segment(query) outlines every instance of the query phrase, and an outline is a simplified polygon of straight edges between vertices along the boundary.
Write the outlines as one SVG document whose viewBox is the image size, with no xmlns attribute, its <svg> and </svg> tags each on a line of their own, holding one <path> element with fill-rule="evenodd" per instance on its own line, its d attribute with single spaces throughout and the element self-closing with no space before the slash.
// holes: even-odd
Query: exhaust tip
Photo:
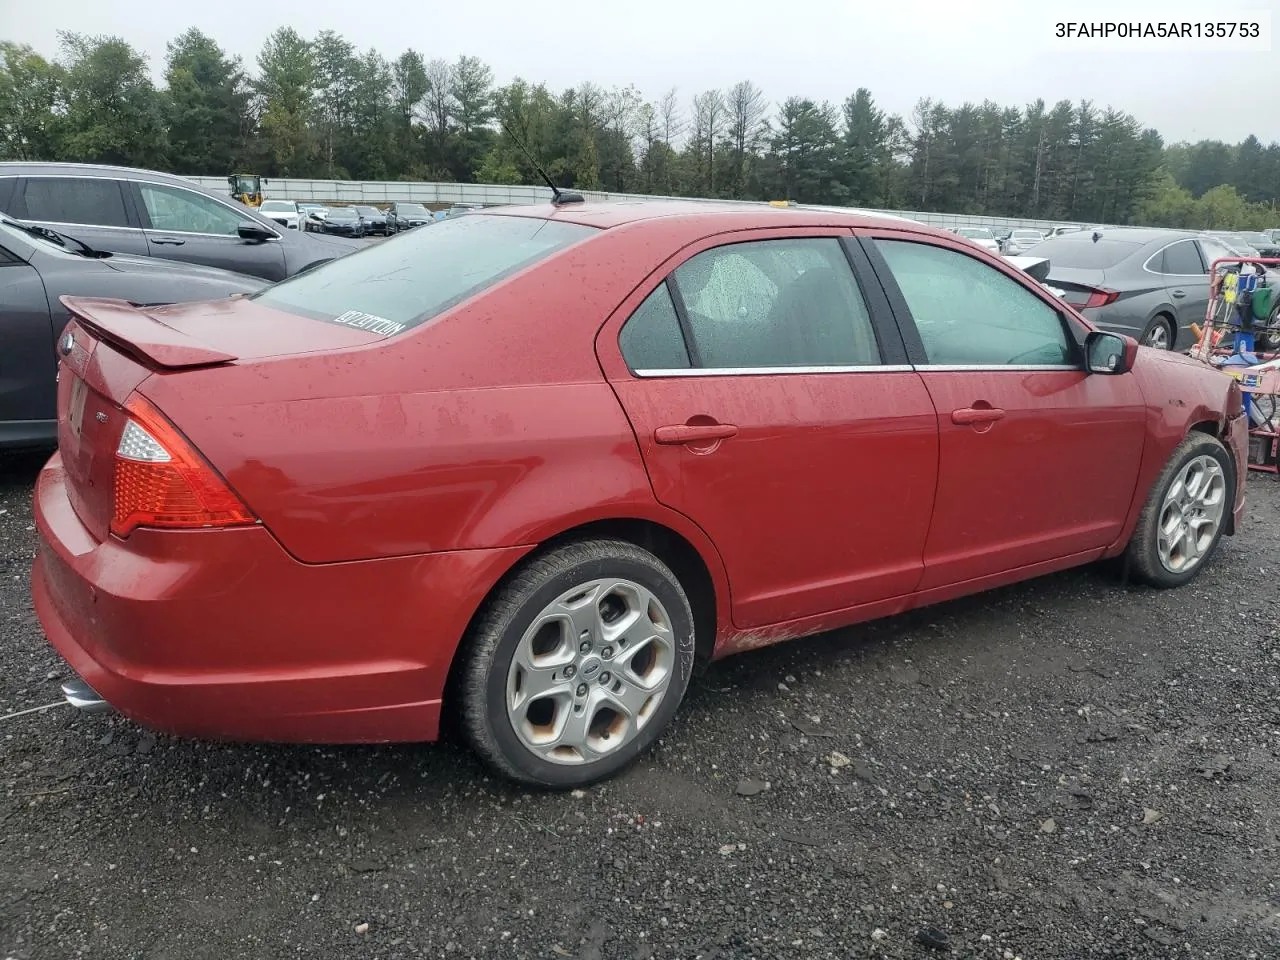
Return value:
<svg viewBox="0 0 1280 960">
<path fill-rule="evenodd" d="M 100 695 L 81 678 L 77 677 L 62 684 L 61 690 L 67 702 L 78 710 L 88 713 L 102 713 L 110 711 L 111 707 Z"/>
</svg>

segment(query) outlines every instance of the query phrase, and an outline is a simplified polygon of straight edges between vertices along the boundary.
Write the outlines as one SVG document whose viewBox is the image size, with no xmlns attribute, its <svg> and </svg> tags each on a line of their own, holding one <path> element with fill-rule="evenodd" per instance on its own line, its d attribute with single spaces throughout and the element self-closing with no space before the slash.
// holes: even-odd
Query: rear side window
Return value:
<svg viewBox="0 0 1280 960">
<path fill-rule="evenodd" d="M 684 304 L 698 365 L 707 368 L 743 368 L 861 366 L 881 363 L 867 308 L 837 238 L 797 238 L 738 243 L 703 251 L 678 267 L 672 275 Z"/>
<path fill-rule="evenodd" d="M 1118 264 L 1139 251 L 1141 245 L 1130 241 L 1110 240 L 1104 237 L 1095 242 L 1090 233 L 1078 232 L 1041 241 L 1035 248 L 1035 255 L 1051 260 L 1053 267 L 1058 267 L 1105 270 Z"/>
<path fill-rule="evenodd" d="M 416 230 L 309 270 L 258 293 L 252 298 L 265 305 L 317 319 L 393 335 L 419 325 L 506 278 L 596 233 L 598 228 L 530 217 L 479 215 L 441 222 L 428 230 Z"/>
<path fill-rule="evenodd" d="M 677 314 L 667 284 L 663 283 L 656 288 L 634 312 L 622 329 L 619 342 L 623 357 L 632 371 L 650 371 L 686 369 L 691 365 Z"/>
<path fill-rule="evenodd" d="M 101 178 L 27 178 L 22 191 L 25 219 L 39 221 L 112 227 L 125 227 L 129 226 L 121 185 L 117 181 Z"/>
<path fill-rule="evenodd" d="M 1201 274 L 1206 273 L 1206 268 L 1201 262 L 1198 252 L 1193 241 L 1185 240 L 1170 245 L 1164 249 L 1162 257 L 1157 262 L 1160 267 L 1159 273 L 1170 275 L 1177 275 L 1181 276 Z"/>
</svg>

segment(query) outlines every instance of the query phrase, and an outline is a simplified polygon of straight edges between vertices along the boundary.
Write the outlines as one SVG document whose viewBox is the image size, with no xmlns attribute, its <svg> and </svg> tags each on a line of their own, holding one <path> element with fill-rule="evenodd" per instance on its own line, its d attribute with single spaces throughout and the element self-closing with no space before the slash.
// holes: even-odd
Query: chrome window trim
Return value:
<svg viewBox="0 0 1280 960">
<path fill-rule="evenodd" d="M 700 368 L 646 369 L 631 371 L 636 378 L 729 376 L 759 376 L 833 374 L 854 374 L 927 372 L 1084 372 L 1083 366 L 1071 364 L 1017 365 L 983 364 L 924 364 L 913 366 L 909 364 L 897 365 L 878 364 L 874 365 L 789 366 L 734 368 Z"/>
<path fill-rule="evenodd" d="M 213 234 L 181 230 L 163 230 L 152 227 L 141 230 L 146 234 L 153 234 L 165 236 L 172 235 L 186 237 L 199 237 L 226 240 L 242 240 L 237 234 Z M 278 233 L 272 237 L 259 242 L 278 242 L 281 238 Z"/>
<path fill-rule="evenodd" d="M 73 222 L 55 221 L 40 219 L 21 218 L 5 214 L 20 223 L 33 226 L 44 224 L 55 227 L 63 226 L 67 227 L 99 230 L 130 231 L 138 233 L 145 232 L 143 228 L 128 226 L 106 226 L 95 224 Z"/>
<path fill-rule="evenodd" d="M 239 213 L 236 208 L 216 197 L 186 186 L 133 176 L 118 177 L 112 176 L 93 177 L 71 173 L 61 174 L 45 174 L 15 174 L 15 178 L 25 179 L 100 180 L 119 183 L 136 183 L 187 191 L 207 200 L 212 200 L 235 213 Z M 82 227 L 91 229 L 130 230 L 144 232 L 151 230 L 163 233 L 180 233 L 189 236 L 226 238 L 234 235 L 200 233 L 188 231 L 163 231 L 153 227 L 147 228 L 128 226 L 117 227 L 87 223 L 38 220 L 22 220 L 21 222 L 34 224 L 45 223 L 56 226 Z M 275 240 L 283 239 L 279 233 L 274 236 Z"/>
<path fill-rule="evenodd" d="M 1012 364 L 1008 365 L 996 364 L 922 364 L 913 368 L 918 371 L 931 372 L 1055 372 L 1072 371 L 1083 371 L 1084 367 L 1073 364 Z"/>
<path fill-rule="evenodd" d="M 821 374 L 911 372 L 915 369 L 909 365 L 868 364 L 864 365 L 792 366 L 729 368 L 706 368 L 645 369 L 632 371 L 637 378 L 675 377 L 736 376 L 753 376 Z"/>
<path fill-rule="evenodd" d="M 1170 241 L 1151 254 L 1144 262 L 1142 267 L 1143 271 L 1158 277 L 1206 277 L 1206 273 L 1180 274 L 1167 274 L 1150 268 L 1150 261 L 1161 255 L 1170 247 L 1178 243 L 1189 242 L 1196 248 L 1198 256 L 1201 251 L 1196 243 L 1197 237 L 1185 237 Z"/>
</svg>

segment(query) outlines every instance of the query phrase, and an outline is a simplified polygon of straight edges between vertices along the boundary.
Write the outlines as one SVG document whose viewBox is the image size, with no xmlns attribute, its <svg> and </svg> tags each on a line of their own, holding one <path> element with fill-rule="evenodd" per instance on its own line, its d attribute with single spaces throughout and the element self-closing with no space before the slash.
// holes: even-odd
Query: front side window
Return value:
<svg viewBox="0 0 1280 960">
<path fill-rule="evenodd" d="M 867 309 L 837 238 L 804 238 L 737 243 L 701 252 L 674 270 L 673 278 L 685 308 L 696 364 L 709 368 L 747 368 L 807 366 L 852 366 L 878 364 L 880 359 Z"/>
<path fill-rule="evenodd" d="M 25 219 L 55 223 L 79 224 L 108 227 L 128 227 L 128 221 L 122 190 L 118 181 L 102 178 L 72 178 L 40 177 L 26 180 L 22 191 L 25 208 Z"/>
<path fill-rule="evenodd" d="M 153 229 L 161 231 L 195 233 L 236 237 L 239 224 L 248 218 L 211 198 L 183 189 L 157 184 L 142 183 L 138 186 Z"/>
<path fill-rule="evenodd" d="M 989 365 L 1010 366 L 1067 365 L 1075 362 L 1075 351 L 1058 312 L 1019 283 L 993 267 L 959 252 L 916 242 L 879 239 L 875 241 L 904 297 L 922 341 L 929 365 Z"/>
<path fill-rule="evenodd" d="M 392 335 L 417 326 L 513 274 L 597 233 L 597 228 L 531 217 L 478 215 L 441 223 L 430 230 L 410 231 L 390 242 L 375 245 L 329 262 L 265 289 L 251 298 L 268 306 L 320 320 L 326 320 Z"/>
</svg>

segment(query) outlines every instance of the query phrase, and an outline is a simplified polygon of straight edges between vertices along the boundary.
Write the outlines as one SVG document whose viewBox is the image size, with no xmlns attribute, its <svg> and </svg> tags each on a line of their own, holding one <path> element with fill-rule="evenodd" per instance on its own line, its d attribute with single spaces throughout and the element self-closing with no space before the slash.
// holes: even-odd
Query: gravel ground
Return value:
<svg viewBox="0 0 1280 960">
<path fill-rule="evenodd" d="M 1254 477 L 1246 526 L 1195 585 L 1173 593 L 1121 586 L 1113 569 L 1078 570 L 866 627 L 795 642 L 720 663 L 698 680 L 674 726 L 654 752 L 616 781 L 571 796 L 525 792 L 492 778 L 460 747 L 317 748 L 219 745 L 156 737 L 119 718 L 80 716 L 64 706 L 0 723 L 0 958 L 34 958 L 519 958 L 967 957 L 1006 960 L 1167 957 L 1273 958 L 1280 954 L 1280 484 Z M 0 615 L 6 644 L 0 714 L 54 701 L 64 668 L 44 642 L 29 607 L 27 578 L 34 537 L 29 500 L 36 459 L 0 463 Z"/>
</svg>

